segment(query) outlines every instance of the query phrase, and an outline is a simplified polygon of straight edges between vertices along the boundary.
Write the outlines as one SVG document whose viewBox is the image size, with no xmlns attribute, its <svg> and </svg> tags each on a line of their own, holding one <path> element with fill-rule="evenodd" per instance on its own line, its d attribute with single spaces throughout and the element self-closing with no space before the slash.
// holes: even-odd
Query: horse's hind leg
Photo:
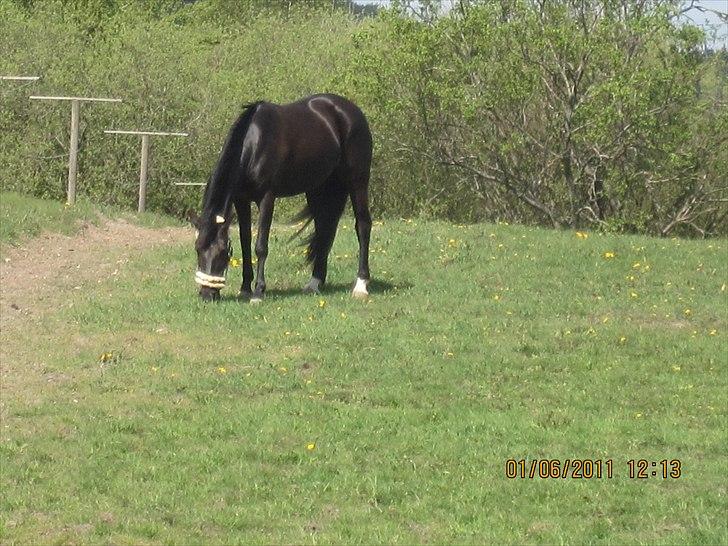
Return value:
<svg viewBox="0 0 728 546">
<path fill-rule="evenodd" d="M 359 265 L 356 283 L 353 290 L 353 297 L 368 297 L 368 284 L 370 279 L 369 262 L 369 247 L 371 230 L 372 224 L 368 201 L 368 182 L 366 179 L 363 183 L 354 185 L 351 191 L 352 206 L 355 217 L 355 221 L 357 236 L 359 244 Z"/>
<path fill-rule="evenodd" d="M 328 256 L 330 252 L 336 232 L 339 220 L 343 211 L 347 197 L 347 192 L 345 186 L 332 176 L 326 183 L 319 187 L 306 193 L 307 203 L 314 222 L 314 233 L 309 244 L 308 259 L 313 262 L 312 277 L 308 284 L 304 287 L 304 292 L 313 293 L 318 293 L 319 289 L 326 281 Z"/>
</svg>

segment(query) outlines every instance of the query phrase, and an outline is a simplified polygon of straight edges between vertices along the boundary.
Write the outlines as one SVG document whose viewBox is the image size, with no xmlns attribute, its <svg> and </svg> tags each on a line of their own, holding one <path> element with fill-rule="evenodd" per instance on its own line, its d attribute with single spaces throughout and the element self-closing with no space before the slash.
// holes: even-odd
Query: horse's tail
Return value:
<svg viewBox="0 0 728 546">
<path fill-rule="evenodd" d="M 347 200 L 348 192 L 345 185 L 332 181 L 321 186 L 307 193 L 307 203 L 290 222 L 294 224 L 305 220 L 304 224 L 295 234 L 290 237 L 289 241 L 299 236 L 311 222 L 315 222 L 315 230 L 303 240 L 302 245 L 307 245 L 306 261 L 312 263 L 318 256 L 327 254 L 333 241 L 339 220 L 342 214 Z"/>
<path fill-rule="evenodd" d="M 262 101 L 244 105 L 244 109 L 229 131 L 221 151 L 220 156 L 206 188 L 203 208 L 209 208 L 205 205 L 214 204 L 219 205 L 228 198 L 232 190 L 231 185 L 237 179 L 237 175 L 242 167 L 241 158 L 244 139 L 254 115 Z"/>
</svg>

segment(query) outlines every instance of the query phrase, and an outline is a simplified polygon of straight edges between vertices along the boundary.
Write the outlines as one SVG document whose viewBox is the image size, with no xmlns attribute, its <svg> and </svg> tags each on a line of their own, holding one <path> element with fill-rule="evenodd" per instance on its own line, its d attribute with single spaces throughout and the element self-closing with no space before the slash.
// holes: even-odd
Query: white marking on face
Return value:
<svg viewBox="0 0 728 546">
<path fill-rule="evenodd" d="M 217 224 L 221 224 L 225 222 L 225 218 L 224 217 L 220 215 L 216 215 L 216 216 L 215 220 Z"/>
</svg>

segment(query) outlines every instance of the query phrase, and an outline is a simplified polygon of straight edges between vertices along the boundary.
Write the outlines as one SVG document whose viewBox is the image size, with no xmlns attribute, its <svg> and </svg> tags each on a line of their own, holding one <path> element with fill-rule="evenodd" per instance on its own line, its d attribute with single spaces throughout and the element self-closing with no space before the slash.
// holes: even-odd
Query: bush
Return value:
<svg viewBox="0 0 728 546">
<path fill-rule="evenodd" d="M 357 102 L 369 117 L 376 143 L 372 185 L 374 214 L 400 216 L 427 215 L 459 221 L 492 220 L 661 234 L 704 235 L 727 233 L 728 110 L 726 106 L 728 54 L 705 54 L 702 35 L 695 27 L 677 25 L 672 3 L 551 2 L 547 3 L 462 1 L 445 16 L 417 19 L 401 9 L 384 10 L 374 19 L 359 19 L 325 0 L 272 2 L 230 0 L 127 2 L 104 0 L 1 1 L 0 71 L 43 74 L 43 81 L 31 86 L 2 86 L 0 158 L 13 174 L 1 186 L 59 200 L 65 197 L 69 105 L 31 102 L 28 93 L 45 93 L 119 97 L 124 103 L 83 105 L 79 191 L 97 202 L 133 206 L 137 193 L 139 142 L 135 137 L 103 135 L 104 128 L 188 131 L 190 138 L 153 138 L 148 205 L 151 209 L 179 215 L 199 205 L 200 189 L 175 187 L 173 182 L 206 182 L 226 133 L 243 104 L 260 98 L 283 103 L 316 92 L 337 92 Z"/>
</svg>

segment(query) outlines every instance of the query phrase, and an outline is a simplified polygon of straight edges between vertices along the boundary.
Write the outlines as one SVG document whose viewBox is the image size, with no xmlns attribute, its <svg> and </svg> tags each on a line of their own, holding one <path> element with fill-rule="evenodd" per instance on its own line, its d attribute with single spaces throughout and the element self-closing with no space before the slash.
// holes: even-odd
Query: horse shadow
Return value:
<svg viewBox="0 0 728 546">
<path fill-rule="evenodd" d="M 296 297 L 310 297 L 314 296 L 323 297 L 349 293 L 353 290 L 354 283 L 326 283 L 319 294 L 305 294 L 301 287 L 297 287 L 293 286 L 284 288 L 278 288 L 272 287 L 266 290 L 265 295 L 267 299 L 284 299 Z M 372 279 L 368 286 L 370 296 L 376 296 L 382 294 L 386 294 L 395 290 L 399 291 L 410 289 L 413 285 L 408 282 L 398 282 L 395 284 L 382 280 Z M 239 296 L 231 293 L 222 295 L 220 301 L 224 302 L 233 301 L 246 302 L 246 300 Z"/>
</svg>

